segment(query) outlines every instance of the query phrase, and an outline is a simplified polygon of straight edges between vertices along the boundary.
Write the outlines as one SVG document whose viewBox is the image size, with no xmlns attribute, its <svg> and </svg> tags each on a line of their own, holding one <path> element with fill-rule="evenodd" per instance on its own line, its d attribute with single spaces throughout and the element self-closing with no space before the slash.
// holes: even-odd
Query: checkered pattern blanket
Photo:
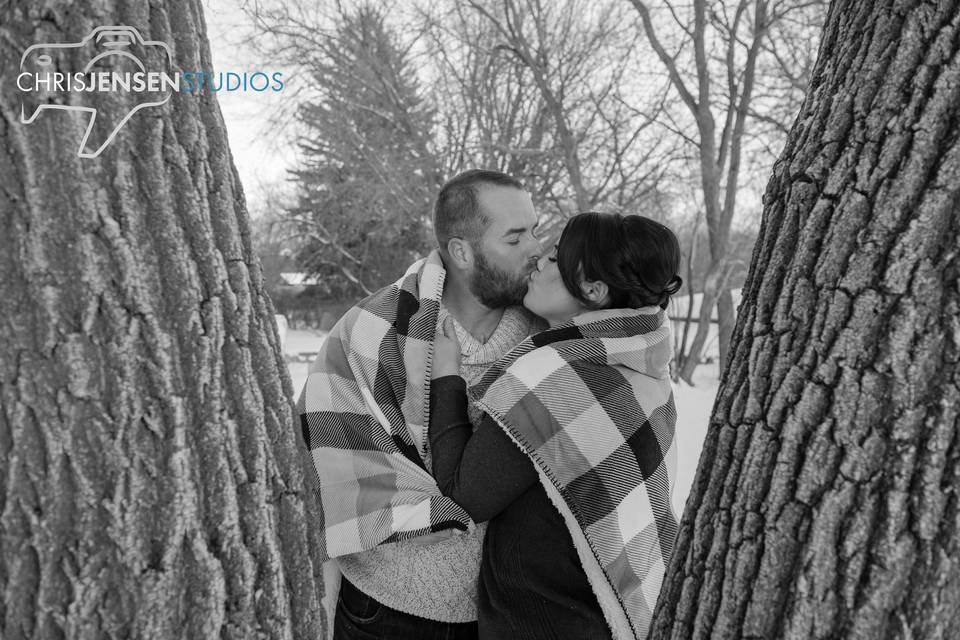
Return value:
<svg viewBox="0 0 960 640">
<path fill-rule="evenodd" d="M 345 314 L 330 332 L 311 368 L 298 404 L 303 437 L 313 462 L 308 467 L 320 504 L 324 559 L 368 550 L 380 544 L 447 529 L 468 530 L 474 524 L 464 510 L 442 494 L 424 464 L 429 406 L 429 371 L 445 273 L 437 251 L 412 265 L 400 280 L 368 297 Z"/>
<path fill-rule="evenodd" d="M 578 316 L 574 321 L 527 338 L 490 369 L 469 392 L 476 403 L 502 427 L 534 463 L 545 489 L 567 523 L 585 570 L 615 638 L 645 638 L 677 532 L 677 523 L 670 504 L 676 466 L 675 427 L 676 413 L 668 369 L 671 356 L 670 321 L 658 306 L 633 310 L 604 310 Z"/>
</svg>

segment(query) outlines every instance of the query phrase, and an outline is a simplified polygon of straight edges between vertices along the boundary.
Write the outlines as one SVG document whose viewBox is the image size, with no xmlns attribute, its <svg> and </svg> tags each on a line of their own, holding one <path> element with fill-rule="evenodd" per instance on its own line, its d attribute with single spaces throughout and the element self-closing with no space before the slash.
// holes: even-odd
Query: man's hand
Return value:
<svg viewBox="0 0 960 640">
<path fill-rule="evenodd" d="M 436 334 L 431 376 L 434 379 L 451 375 L 459 375 L 461 355 L 460 345 L 457 337 L 452 318 L 448 316 L 443 322 L 441 330 Z"/>
</svg>

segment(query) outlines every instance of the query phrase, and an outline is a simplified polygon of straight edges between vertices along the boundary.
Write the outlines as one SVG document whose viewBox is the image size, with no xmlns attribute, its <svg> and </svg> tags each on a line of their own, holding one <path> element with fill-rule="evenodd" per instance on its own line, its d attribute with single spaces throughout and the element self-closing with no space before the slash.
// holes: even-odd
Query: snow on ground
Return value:
<svg viewBox="0 0 960 640">
<path fill-rule="evenodd" d="M 677 476 L 674 491 L 674 509 L 679 519 L 693 480 L 703 443 L 710 414 L 719 383 L 718 364 L 714 363 L 702 365 L 696 369 L 693 387 L 681 382 L 674 385 L 675 400 L 678 414 L 676 429 L 678 460 Z M 301 330 L 289 330 L 286 334 L 285 349 L 296 398 L 298 399 L 306 378 L 309 364 L 314 358 L 326 336 L 325 332 Z"/>
<path fill-rule="evenodd" d="M 682 515 L 685 502 L 692 484 L 706 433 L 710 415 L 719 385 L 719 368 L 715 361 L 710 364 L 703 364 L 697 367 L 693 379 L 695 386 L 691 387 L 682 381 L 674 385 L 675 400 L 677 411 L 676 438 L 678 453 L 678 463 L 677 476 L 673 496 L 674 510 L 678 518 Z"/>
<path fill-rule="evenodd" d="M 289 372 L 292 380 L 295 393 L 294 397 L 299 398 L 303 386 L 306 380 L 309 364 L 313 361 L 321 346 L 327 334 L 323 332 L 310 330 L 297 330 L 291 329 L 286 332 L 285 351 Z"/>
</svg>

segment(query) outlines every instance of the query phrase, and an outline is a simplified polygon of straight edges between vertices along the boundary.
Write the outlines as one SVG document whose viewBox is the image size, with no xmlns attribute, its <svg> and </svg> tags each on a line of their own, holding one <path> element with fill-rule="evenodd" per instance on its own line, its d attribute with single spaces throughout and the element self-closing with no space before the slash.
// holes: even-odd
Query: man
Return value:
<svg viewBox="0 0 960 640">
<path fill-rule="evenodd" d="M 300 401 L 303 432 L 314 463 L 309 467 L 317 486 L 322 516 L 324 555 L 335 559 L 343 575 L 334 623 L 334 640 L 383 638 L 466 639 L 476 638 L 476 591 L 484 527 L 475 527 L 463 510 L 443 496 L 430 475 L 426 433 L 429 422 L 428 394 L 433 341 L 439 324 L 451 317 L 462 347 L 461 375 L 472 384 L 488 367 L 539 326 L 528 312 L 518 306 L 526 292 L 526 282 L 539 257 L 540 246 L 535 234 L 537 219 L 530 196 L 516 180 L 499 172 L 476 170 L 459 174 L 443 186 L 436 201 L 434 220 L 438 250 L 411 267 L 402 279 L 372 295 L 347 313 L 332 331 L 311 370 Z"/>
</svg>

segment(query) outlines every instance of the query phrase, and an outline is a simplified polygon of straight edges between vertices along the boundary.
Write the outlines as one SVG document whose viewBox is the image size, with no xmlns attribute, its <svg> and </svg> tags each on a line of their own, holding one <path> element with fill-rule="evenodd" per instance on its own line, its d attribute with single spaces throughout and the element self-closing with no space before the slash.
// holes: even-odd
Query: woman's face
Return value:
<svg viewBox="0 0 960 640">
<path fill-rule="evenodd" d="M 530 275 L 528 290 L 523 302 L 524 306 L 532 312 L 546 320 L 550 326 L 556 326 L 587 310 L 586 306 L 570 294 L 563 281 L 556 260 L 556 246 L 546 255 L 542 256 L 538 262 L 537 267 Z"/>
</svg>

